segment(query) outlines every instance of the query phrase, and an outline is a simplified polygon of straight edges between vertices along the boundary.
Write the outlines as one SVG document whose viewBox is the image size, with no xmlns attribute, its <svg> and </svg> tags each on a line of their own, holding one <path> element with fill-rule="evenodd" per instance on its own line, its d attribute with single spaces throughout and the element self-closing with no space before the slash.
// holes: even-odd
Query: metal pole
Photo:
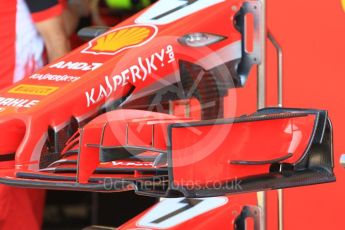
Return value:
<svg viewBox="0 0 345 230">
<path fill-rule="evenodd" d="M 345 168 L 345 154 L 343 154 L 341 155 L 340 164 L 343 165 L 341 166 Z"/>
<path fill-rule="evenodd" d="M 268 33 L 268 37 L 271 42 L 275 48 L 277 52 L 278 61 L 277 59 L 278 65 L 277 71 L 278 81 L 278 107 L 282 107 L 283 105 L 283 53 L 282 49 L 280 45 L 273 35 L 269 30 Z"/>
<path fill-rule="evenodd" d="M 278 85 L 278 105 L 279 107 L 283 107 L 283 54 L 281 48 L 278 52 Z"/>
<path fill-rule="evenodd" d="M 268 37 L 277 51 L 278 61 L 278 107 L 282 107 L 283 105 L 283 52 L 281 47 L 278 42 L 270 32 L 268 32 Z M 278 189 L 277 193 L 278 205 L 278 228 L 279 230 L 283 230 L 284 210 L 283 201 L 284 203 L 284 194 L 282 189 Z"/>
<path fill-rule="evenodd" d="M 266 221 L 267 217 L 266 202 L 267 198 L 266 197 L 267 195 L 265 191 L 259 191 L 261 192 L 257 192 L 257 201 L 258 207 L 260 207 L 262 214 L 262 225 L 261 225 L 263 230 L 266 230 Z"/>
<path fill-rule="evenodd" d="M 266 37 L 267 33 L 266 24 L 266 0 L 259 0 L 259 2 L 261 2 L 262 11 L 261 20 L 261 27 L 260 25 L 261 31 L 261 48 L 262 60 L 257 69 L 257 109 L 261 109 L 266 107 Z M 260 191 L 262 192 L 257 192 L 257 202 L 262 211 L 263 221 L 262 225 L 264 230 L 266 229 L 267 212 L 266 207 L 266 197 L 267 195 L 265 191 Z"/>
<path fill-rule="evenodd" d="M 282 189 L 278 189 L 277 194 L 278 192 L 278 228 L 279 230 L 283 230 L 284 229 L 283 225 L 284 221 L 283 223 L 284 218 L 283 213 L 284 215 L 283 208 L 284 210 L 283 202 L 284 196 L 283 196 L 284 194 Z"/>
<path fill-rule="evenodd" d="M 259 0 L 261 3 L 262 11 L 261 20 L 261 26 L 260 24 L 261 32 L 260 40 L 261 50 L 261 56 L 262 54 L 261 62 L 258 66 L 257 71 L 257 109 L 261 109 L 266 107 L 266 39 L 267 35 L 266 22 L 266 0 Z"/>
</svg>

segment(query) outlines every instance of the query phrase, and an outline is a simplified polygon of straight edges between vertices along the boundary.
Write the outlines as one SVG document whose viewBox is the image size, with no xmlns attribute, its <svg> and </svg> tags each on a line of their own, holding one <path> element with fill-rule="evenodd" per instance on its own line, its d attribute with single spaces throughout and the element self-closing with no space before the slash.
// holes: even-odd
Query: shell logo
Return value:
<svg viewBox="0 0 345 230">
<path fill-rule="evenodd" d="M 133 25 L 129 26 L 121 27 L 110 31 L 94 39 L 88 43 L 88 47 L 81 51 L 81 53 L 85 53 L 97 55 L 99 54 L 108 55 L 114 55 L 128 49 L 141 46 L 147 43 L 155 37 L 158 31 L 157 27 L 153 25 Z"/>
<path fill-rule="evenodd" d="M 341 0 L 342 5 L 344 12 L 345 10 L 345 0 Z"/>
</svg>

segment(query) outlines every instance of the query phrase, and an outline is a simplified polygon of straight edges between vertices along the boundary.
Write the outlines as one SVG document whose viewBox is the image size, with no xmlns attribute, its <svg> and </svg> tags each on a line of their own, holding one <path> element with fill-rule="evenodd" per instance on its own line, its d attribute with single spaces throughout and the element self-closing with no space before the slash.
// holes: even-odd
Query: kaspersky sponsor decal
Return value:
<svg viewBox="0 0 345 230">
<path fill-rule="evenodd" d="M 141 46 L 147 43 L 155 37 L 158 31 L 157 27 L 153 25 L 133 25 L 129 26 L 121 27 L 110 31 L 94 39 L 88 43 L 88 47 L 81 51 L 81 53 L 92 54 L 97 55 L 101 54 L 102 55 L 114 55 L 128 49 Z"/>
<path fill-rule="evenodd" d="M 51 74 L 47 73 L 49 74 L 34 74 L 29 77 L 29 79 L 31 79 L 41 81 L 46 81 L 63 82 L 73 82 L 78 81 L 81 77 L 72 76 L 68 75 L 61 75 Z"/>
<path fill-rule="evenodd" d="M 169 65 L 175 61 L 175 56 L 172 45 L 169 45 L 165 48 L 161 49 L 161 51 L 153 54 L 146 58 L 139 57 L 136 64 L 135 64 L 119 73 L 112 76 L 104 76 L 104 82 L 97 87 L 95 87 L 85 93 L 86 98 L 87 102 L 87 108 L 105 98 L 109 98 L 111 94 L 115 92 L 121 87 L 127 85 L 130 81 L 133 85 L 138 81 L 145 81 L 149 75 L 150 75 Z"/>
<path fill-rule="evenodd" d="M 76 70 L 85 71 L 92 71 L 97 69 L 103 65 L 102 63 L 96 63 L 78 62 L 70 62 L 62 61 L 49 66 L 49 68 L 55 69 L 53 68 L 60 69 Z"/>
<path fill-rule="evenodd" d="M 46 86 L 32 85 L 24 84 L 20 84 L 9 90 L 8 93 L 19 94 L 30 95 L 45 96 L 49 95 L 59 89 L 59 87 Z"/>
<path fill-rule="evenodd" d="M 9 107 L 22 108 L 20 107 L 26 108 L 30 108 L 37 105 L 40 101 L 38 100 L 32 100 L 26 99 L 14 98 L 0 97 L 0 106 Z"/>
</svg>

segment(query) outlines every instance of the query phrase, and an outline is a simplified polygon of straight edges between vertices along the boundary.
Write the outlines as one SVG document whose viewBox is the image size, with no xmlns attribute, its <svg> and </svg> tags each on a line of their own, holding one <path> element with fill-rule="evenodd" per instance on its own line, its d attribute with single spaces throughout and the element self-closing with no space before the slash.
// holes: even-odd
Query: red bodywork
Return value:
<svg viewBox="0 0 345 230">
<path fill-rule="evenodd" d="M 162 197 L 184 196 L 195 199 L 190 206 L 202 205 L 202 197 L 215 197 L 235 193 L 307 185 L 334 181 L 332 150 L 332 127 L 325 111 L 272 108 L 263 110 L 251 115 L 234 118 L 213 117 L 213 119 L 203 119 L 203 95 L 194 103 L 197 97 L 183 98 L 192 105 L 192 113 L 188 115 L 174 114 L 147 111 L 147 107 L 140 107 L 141 99 L 156 93 L 165 87 L 184 81 L 182 63 L 193 63 L 192 70 L 196 66 L 206 72 L 231 62 L 240 62 L 243 54 L 241 44 L 243 37 L 234 24 L 244 1 L 218 1 L 213 2 L 199 1 L 208 6 L 174 20 L 170 18 L 155 24 L 152 17 L 147 18 L 160 3 L 124 22 L 26 79 L 0 92 L 0 183 L 25 187 L 108 192 L 134 190 L 139 194 Z M 221 40 L 203 47 L 191 47 L 181 43 L 179 39 L 196 32 L 222 36 Z M 225 202 L 196 215 L 200 218 L 216 214 L 222 216 L 225 209 L 236 211 L 238 216 L 222 220 L 233 225 L 241 225 L 235 221 L 243 208 L 232 207 L 227 198 L 221 198 Z M 218 218 L 204 226 L 224 226 Z M 240 78 L 240 82 L 226 88 L 242 87 L 246 79 Z M 240 187 L 229 186 L 239 180 L 243 181 Z M 139 223 L 136 227 L 161 228 Z M 198 218 L 188 220 L 190 225 L 198 222 Z M 187 229 L 183 225 L 168 228 Z M 237 78 L 229 73 L 228 77 L 233 81 Z M 132 222 L 125 229 L 136 226 Z M 212 87 L 207 84 L 201 91 Z M 170 98 L 169 103 L 180 99 Z"/>
<path fill-rule="evenodd" d="M 167 25 L 151 25 L 152 30 L 157 30 L 157 34 L 147 43 L 136 48 L 128 48 L 112 55 L 85 53 L 90 45 L 86 44 L 54 63 L 42 69 L 32 76 L 0 92 L 0 106 L 2 110 L 0 114 L 0 135 L 1 139 L 0 148 L 0 154 L 16 153 L 15 169 L 38 169 L 39 150 L 36 150 L 37 144 L 41 142 L 49 127 L 56 129 L 66 124 L 73 116 L 80 121 L 93 115 L 104 105 L 105 101 L 119 99 L 127 95 L 133 85 L 135 89 L 131 94 L 136 95 L 163 77 L 176 73 L 178 69 L 178 60 L 193 62 L 203 61 L 202 58 L 209 57 L 211 62 L 213 58 L 208 56 L 240 40 L 240 34 L 233 26 L 233 18 L 236 12 L 228 12 L 229 4 L 240 7 L 241 1 L 225 1 L 212 7 L 181 19 L 175 26 Z M 226 35 L 228 39 L 207 47 L 195 49 L 183 46 L 176 40 L 192 31 L 207 31 L 211 33 Z M 166 65 L 144 79 L 145 71 L 140 71 L 141 78 L 132 75 L 126 70 L 138 64 L 138 58 L 150 58 L 155 54 L 160 54 L 164 51 L 163 64 L 156 57 L 154 61 L 155 65 Z M 112 31 L 128 26 L 143 27 L 135 22 L 136 16 L 118 25 Z M 113 77 L 120 74 L 122 79 L 114 79 L 119 86 L 114 93 L 114 87 L 107 89 L 107 76 L 111 82 Z M 66 81 L 40 80 L 45 74 L 48 79 L 50 74 L 65 77 Z M 42 86 L 42 92 L 26 92 L 30 86 Z M 89 102 L 85 94 L 93 91 L 93 102 Z M 209 23 L 196 24 L 191 22 L 197 21 L 201 17 Z M 23 91 L 19 90 L 10 90 L 17 87 L 24 87 Z M 32 91 L 39 91 L 39 89 L 32 89 Z M 8 100 L 13 98 L 19 101 Z M 101 91 L 103 85 L 105 92 Z M 9 126 L 12 130 L 6 130 Z M 219 59 L 218 55 L 215 59 Z"/>
</svg>

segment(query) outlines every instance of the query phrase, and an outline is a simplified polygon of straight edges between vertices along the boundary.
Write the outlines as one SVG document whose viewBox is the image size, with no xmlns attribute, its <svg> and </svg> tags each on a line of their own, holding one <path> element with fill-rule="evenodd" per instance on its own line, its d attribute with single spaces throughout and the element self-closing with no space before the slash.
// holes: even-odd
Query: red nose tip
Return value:
<svg viewBox="0 0 345 230">
<path fill-rule="evenodd" d="M 24 137 L 26 129 L 24 123 L 21 121 L 17 120 L 13 120 L 11 121 L 7 121 L 3 123 L 0 123 L 0 155 L 3 155 L 15 153 L 20 144 Z"/>
</svg>

